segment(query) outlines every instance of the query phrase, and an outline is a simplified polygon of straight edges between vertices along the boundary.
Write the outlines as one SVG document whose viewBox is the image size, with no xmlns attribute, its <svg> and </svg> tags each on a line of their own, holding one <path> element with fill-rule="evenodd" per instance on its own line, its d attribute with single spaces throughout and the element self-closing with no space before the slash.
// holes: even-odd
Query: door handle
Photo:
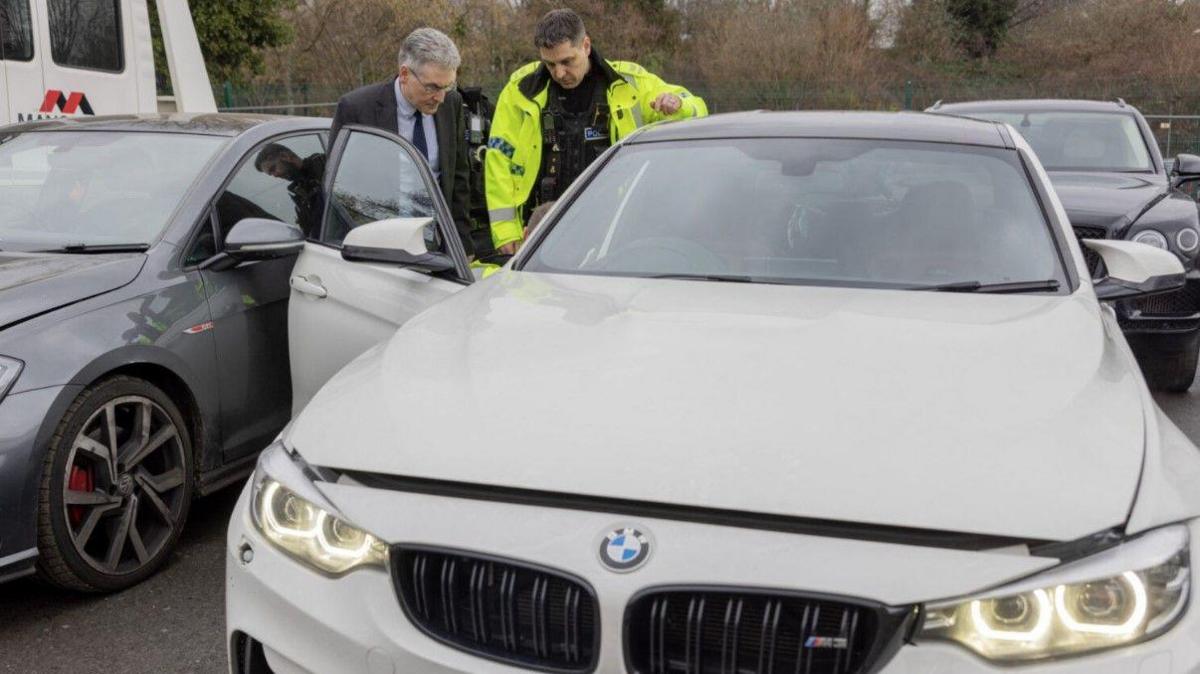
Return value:
<svg viewBox="0 0 1200 674">
<path fill-rule="evenodd" d="M 289 281 L 291 288 L 302 294 L 318 298 L 323 298 L 327 297 L 328 293 L 326 288 L 318 282 L 313 282 L 306 277 L 301 275 L 295 275 L 290 277 Z"/>
</svg>

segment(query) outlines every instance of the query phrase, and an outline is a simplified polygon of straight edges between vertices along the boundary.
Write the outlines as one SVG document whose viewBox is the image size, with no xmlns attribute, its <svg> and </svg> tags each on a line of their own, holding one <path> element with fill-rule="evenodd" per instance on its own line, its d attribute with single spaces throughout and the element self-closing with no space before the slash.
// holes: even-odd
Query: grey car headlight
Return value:
<svg viewBox="0 0 1200 674">
<path fill-rule="evenodd" d="M 1149 229 L 1137 233 L 1132 237 L 1132 241 L 1149 245 L 1165 250 L 1169 249 L 1168 243 L 1166 237 L 1161 233 L 1155 230 Z"/>
<path fill-rule="evenodd" d="M 1139 643 L 1164 633 L 1178 620 L 1187 607 L 1191 579 L 1188 529 L 1183 525 L 1157 530 L 1081 561 L 1067 564 L 1022 582 L 977 597 L 929 606 L 920 638 L 954 641 L 993 662 L 1012 663 L 1075 655 Z"/>
<path fill-rule="evenodd" d="M 280 442 L 264 451 L 255 476 L 251 504 L 252 518 L 258 530 L 270 543 L 296 560 L 324 574 L 339 576 L 361 568 L 387 568 L 388 548 L 380 539 L 347 521 L 319 493 Z"/>
<path fill-rule="evenodd" d="M 22 361 L 4 356 L 0 356 L 0 401 L 4 398 L 11 389 L 22 371 L 24 364 Z"/>
<path fill-rule="evenodd" d="M 1194 253 L 1200 246 L 1200 232 L 1193 228 L 1189 227 L 1183 227 L 1176 235 L 1176 242 L 1180 249 L 1186 253 Z"/>
</svg>

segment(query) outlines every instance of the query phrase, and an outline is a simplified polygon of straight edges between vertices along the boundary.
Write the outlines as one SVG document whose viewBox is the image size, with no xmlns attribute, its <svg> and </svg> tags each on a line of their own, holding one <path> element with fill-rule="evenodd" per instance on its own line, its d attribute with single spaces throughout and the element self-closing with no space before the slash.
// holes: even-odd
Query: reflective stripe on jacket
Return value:
<svg viewBox="0 0 1200 674">
<path fill-rule="evenodd" d="M 522 239 L 523 219 L 522 208 L 529 198 L 538 176 L 542 158 L 541 112 L 548 99 L 549 73 L 539 61 L 516 70 L 499 96 L 493 118 L 485 161 L 485 189 L 493 242 L 498 247 Z M 703 100 L 692 95 L 683 87 L 669 84 L 635 63 L 599 60 L 607 68 L 610 82 L 607 91 L 610 139 L 614 144 L 643 125 L 654 122 L 707 116 L 707 107 Z M 674 115 L 665 115 L 651 108 L 651 103 L 662 93 L 674 93 L 682 99 L 682 107 Z"/>
</svg>

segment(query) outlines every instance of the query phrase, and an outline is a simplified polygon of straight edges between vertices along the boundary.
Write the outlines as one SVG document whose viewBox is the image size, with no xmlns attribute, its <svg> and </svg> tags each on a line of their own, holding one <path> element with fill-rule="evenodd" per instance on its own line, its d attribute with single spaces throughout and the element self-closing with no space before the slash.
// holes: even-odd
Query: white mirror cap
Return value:
<svg viewBox="0 0 1200 674">
<path fill-rule="evenodd" d="M 417 217 L 415 218 L 392 218 L 373 222 L 353 228 L 347 234 L 343 242 L 345 246 L 402 250 L 413 255 L 420 255 L 428 252 L 425 240 L 425 229 L 434 222 L 431 217 Z"/>
<path fill-rule="evenodd" d="M 1173 253 L 1145 244 L 1130 241 L 1114 240 L 1084 239 L 1082 243 L 1099 254 L 1102 258 L 1110 278 L 1140 284 L 1154 277 L 1181 275 L 1185 273 L 1182 263 Z"/>
</svg>

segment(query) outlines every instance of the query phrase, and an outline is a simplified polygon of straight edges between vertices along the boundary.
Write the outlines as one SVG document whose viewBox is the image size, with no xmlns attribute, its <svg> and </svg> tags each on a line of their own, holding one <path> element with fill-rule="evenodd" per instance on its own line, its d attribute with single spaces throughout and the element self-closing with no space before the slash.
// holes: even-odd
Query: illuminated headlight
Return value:
<svg viewBox="0 0 1200 674">
<path fill-rule="evenodd" d="M 1176 242 L 1182 252 L 1190 253 L 1200 248 L 1200 232 L 1193 228 L 1185 227 L 1176 234 Z"/>
<path fill-rule="evenodd" d="M 1187 528 L 1180 526 L 1162 529 L 1078 563 L 1067 565 L 1030 581 L 969 600 L 928 607 L 922 633 L 923 639 L 947 639 L 958 643 L 991 661 L 1018 662 L 1080 654 L 1134 644 L 1156 637 L 1170 628 L 1185 611 L 1189 593 L 1190 571 Z M 1146 564 L 1118 572 L 1119 565 L 1145 558 Z"/>
<path fill-rule="evenodd" d="M 1168 245 L 1166 237 L 1156 230 L 1145 230 L 1136 234 L 1132 239 L 1135 242 L 1141 243 L 1153 246 L 1164 250 L 1168 250 Z"/>
<path fill-rule="evenodd" d="M 2 356 L 0 356 L 0 399 L 3 399 L 15 383 L 23 368 L 24 363 L 18 360 Z"/>
<path fill-rule="evenodd" d="M 296 559 L 323 573 L 338 576 L 363 567 L 386 567 L 388 554 L 386 545 L 370 534 L 348 523 L 300 496 L 270 477 L 263 477 L 257 485 L 252 503 L 253 518 L 260 532 L 274 545 Z"/>
</svg>

